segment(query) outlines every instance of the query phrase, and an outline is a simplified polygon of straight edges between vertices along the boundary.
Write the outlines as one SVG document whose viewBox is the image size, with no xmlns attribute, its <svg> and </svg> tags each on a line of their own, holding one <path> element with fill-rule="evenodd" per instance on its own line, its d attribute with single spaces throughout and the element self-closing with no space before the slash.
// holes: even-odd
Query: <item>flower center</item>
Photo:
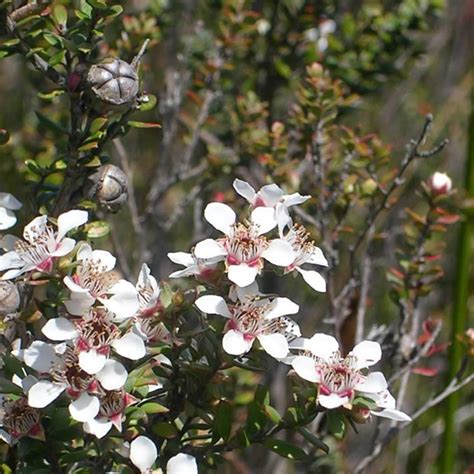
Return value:
<svg viewBox="0 0 474 474">
<path fill-rule="evenodd" d="M 241 263 L 245 263 L 250 266 L 262 266 L 260 255 L 268 246 L 268 242 L 266 238 L 258 235 L 258 225 L 251 223 L 248 227 L 241 223 L 238 223 L 233 225 L 230 231 L 230 235 L 225 239 L 224 244 L 228 254 L 227 259 L 227 263 L 230 265 L 236 265 Z"/>
<path fill-rule="evenodd" d="M 4 408 L 5 412 L 3 424 L 8 430 L 12 437 L 17 438 L 27 435 L 33 431 L 38 427 L 40 420 L 40 411 L 37 409 L 29 406 L 26 398 L 22 397 L 14 401 L 8 401 L 4 402 Z"/>
<path fill-rule="evenodd" d="M 82 319 L 78 324 L 78 328 L 80 333 L 80 338 L 78 342 L 79 350 L 89 350 L 93 349 L 106 355 L 112 342 L 120 337 L 121 333 L 117 326 L 111 322 L 106 312 L 99 310 L 91 310 L 87 318 Z"/>
<path fill-rule="evenodd" d="M 295 261 L 291 265 L 292 268 L 299 266 L 308 261 L 311 256 L 314 252 L 316 247 L 314 241 L 308 231 L 302 226 L 298 224 L 294 224 L 285 237 L 292 247 L 296 255 Z"/>
<path fill-rule="evenodd" d="M 342 397 L 352 397 L 354 393 L 354 388 L 361 376 L 359 370 L 356 369 L 357 365 L 356 357 L 350 356 L 342 359 L 339 352 L 335 352 L 332 356 L 329 362 L 318 363 L 317 368 L 320 373 L 321 378 L 320 389 L 320 393 L 324 395 L 336 394 Z"/>
<path fill-rule="evenodd" d="M 264 317 L 268 309 L 268 304 L 257 304 L 258 297 L 254 297 L 252 298 L 248 298 L 246 301 L 237 303 L 236 305 L 232 307 L 232 318 L 229 324 L 229 328 L 232 329 L 237 330 L 245 335 L 255 337 L 263 332 L 265 328 L 265 321 Z"/>
<path fill-rule="evenodd" d="M 63 366 L 53 369 L 52 376 L 53 381 L 60 384 L 65 384 L 68 386 L 67 391 L 69 395 L 76 396 L 80 393 L 88 389 L 93 382 L 93 376 L 87 373 L 80 367 L 77 354 L 73 352 L 73 350 L 69 348 L 65 354 Z"/>
<path fill-rule="evenodd" d="M 85 259 L 80 266 L 77 267 L 76 273 L 73 277 L 74 282 L 83 288 L 88 290 L 91 295 L 97 298 L 106 293 L 118 279 L 114 273 L 106 271 L 107 267 L 102 264 L 100 260 Z"/>
<path fill-rule="evenodd" d="M 115 416 L 122 413 L 126 407 L 126 403 L 125 394 L 122 390 L 113 390 L 105 393 L 100 399 L 100 407 L 99 412 L 100 416 L 108 418 Z"/>
</svg>

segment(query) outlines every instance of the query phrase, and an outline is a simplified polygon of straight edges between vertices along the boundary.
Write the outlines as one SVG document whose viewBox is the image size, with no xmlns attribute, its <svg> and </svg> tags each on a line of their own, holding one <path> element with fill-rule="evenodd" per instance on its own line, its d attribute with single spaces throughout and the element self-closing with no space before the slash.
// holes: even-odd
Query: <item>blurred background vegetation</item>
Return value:
<svg viewBox="0 0 474 474">
<path fill-rule="evenodd" d="M 120 2 L 125 12 L 105 29 L 105 40 L 90 48 L 89 59 L 116 55 L 129 62 L 147 37 L 151 40 L 140 70 L 145 91 L 158 97 L 158 106 L 146 115 L 148 122 L 159 122 L 163 129 L 132 129 L 127 136 L 108 145 L 103 154 L 133 177 L 128 206 L 110 220 L 112 232 L 100 242 L 118 254 L 123 273 L 133 279 L 142 261 L 148 261 L 155 275 L 165 279 L 172 269 L 166 252 L 182 250 L 208 233 L 201 219 L 203 206 L 212 199 L 236 200 L 230 184 L 236 176 L 258 185 L 272 178 L 297 191 L 301 184 L 294 170 L 298 160 L 286 160 L 287 149 L 269 144 L 278 134 L 278 121 L 288 122 L 288 109 L 308 65 L 319 61 L 340 82 L 345 101 L 337 105 L 342 122 L 361 138 L 360 148 L 376 134 L 389 148 L 383 152 L 396 166 L 409 140 L 417 136 L 427 113 L 435 116 L 430 142 L 451 141 L 441 154 L 422 162 L 409 176 L 399 209 L 417 207 L 416 189 L 435 169 L 449 173 L 456 187 L 463 187 L 473 78 L 472 61 L 474 3 L 468 0 L 393 0 L 317 0 L 137 0 Z M 24 222 L 35 212 L 35 176 L 24 162 L 31 160 L 46 168 L 64 152 L 57 134 L 48 127 L 47 119 L 66 124 L 68 107 L 66 96 L 53 93 L 54 86 L 5 46 L 0 63 L 0 128 L 7 129 L 11 137 L 7 145 L 0 147 L 0 190 L 10 192 L 25 203 Z M 367 472 L 431 473 L 441 465 L 443 423 L 442 410 L 430 410 L 414 426 L 404 430 Z M 446 235 L 446 275 L 422 304 L 427 315 L 444 323 L 439 342 L 449 342 L 456 268 L 457 227 Z M 474 431 L 473 387 L 464 389 L 456 420 L 457 458 L 451 472 L 464 472 L 473 461 Z M 275 281 L 268 279 L 266 290 L 293 296 L 303 306 L 299 323 L 308 335 L 316 329 L 324 330 L 325 300 L 286 278 L 286 288 L 275 288 Z M 428 361 L 436 376 L 414 374 L 402 408 L 409 413 L 442 388 L 447 369 L 445 353 Z M 359 436 L 348 436 L 314 472 L 348 472 L 366 449 L 363 442 L 373 436 L 374 425 L 361 426 Z M 395 261 L 389 245 L 381 246 L 372 279 L 371 318 L 379 325 L 388 323 L 396 311 L 379 279 Z M 289 462 L 254 451 L 249 455 L 229 455 L 233 473 L 292 473 Z M 286 401 L 281 376 L 277 371 L 266 378 L 281 405 Z M 59 50 L 54 35 L 34 45 L 51 57 Z M 52 194 L 61 182 L 60 172 L 46 178 Z M 391 214 L 389 226 L 396 234 L 399 216 Z M 239 381 L 242 387 L 256 383 L 251 377 Z M 454 198 L 459 206 L 464 206 L 462 191 Z M 53 2 L 69 4 L 82 8 L 85 2 Z M 468 326 L 474 326 L 474 317 L 470 313 Z M 48 205 L 48 196 L 43 194 L 43 202 Z"/>
</svg>

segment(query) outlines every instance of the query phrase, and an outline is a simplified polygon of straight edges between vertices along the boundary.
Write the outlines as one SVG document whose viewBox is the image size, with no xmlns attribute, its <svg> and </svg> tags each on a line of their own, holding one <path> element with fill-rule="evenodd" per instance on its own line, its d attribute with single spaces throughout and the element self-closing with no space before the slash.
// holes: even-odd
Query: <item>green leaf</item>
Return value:
<svg viewBox="0 0 474 474">
<path fill-rule="evenodd" d="M 103 128 L 107 123 L 108 122 L 108 118 L 104 117 L 99 117 L 92 121 L 92 122 L 90 126 L 90 133 L 93 134 L 97 132 Z"/>
<path fill-rule="evenodd" d="M 329 453 L 329 446 L 326 444 L 319 438 L 305 427 L 301 427 L 297 428 L 297 430 L 304 438 L 314 446 L 322 450 L 327 454 Z"/>
<path fill-rule="evenodd" d="M 344 421 L 344 416 L 339 412 L 333 410 L 327 412 L 328 428 L 329 432 L 337 439 L 341 440 L 344 436 L 346 428 Z"/>
<path fill-rule="evenodd" d="M 65 91 L 60 89 L 56 89 L 58 90 L 54 90 L 48 93 L 43 93 L 39 92 L 37 95 L 40 99 L 47 100 L 51 100 L 58 96 L 59 96 L 65 93 Z"/>
<path fill-rule="evenodd" d="M 221 400 L 218 406 L 216 414 L 214 421 L 214 429 L 224 441 L 228 441 L 231 431 L 233 419 L 233 410 L 232 406 L 228 402 Z"/>
<path fill-rule="evenodd" d="M 173 291 L 168 283 L 164 282 L 162 285 L 162 287 L 160 295 L 160 300 L 164 307 L 165 308 L 166 308 L 172 303 Z"/>
<path fill-rule="evenodd" d="M 262 386 L 264 385 L 259 385 L 256 390 L 254 398 L 255 401 L 261 404 L 269 404 L 270 402 L 270 397 L 268 387 Z"/>
<path fill-rule="evenodd" d="M 158 422 L 153 425 L 152 430 L 155 434 L 161 437 L 166 438 L 174 438 L 178 433 L 178 431 L 176 427 L 173 423 L 169 422 Z"/>
<path fill-rule="evenodd" d="M 87 233 L 87 237 L 93 239 L 101 238 L 106 236 L 110 231 L 110 225 L 105 221 L 96 221 L 89 224 L 87 224 L 85 228 Z"/>
<path fill-rule="evenodd" d="M 88 0 L 88 3 L 97 9 L 101 9 L 102 10 L 107 8 L 107 2 L 103 0 Z"/>
<path fill-rule="evenodd" d="M 50 119 L 41 113 L 37 111 L 35 113 L 41 125 L 50 130 L 54 132 L 59 133 L 62 135 L 67 133 L 67 131 L 59 124 Z"/>
<path fill-rule="evenodd" d="M 140 103 L 139 110 L 142 112 L 149 111 L 153 109 L 156 106 L 157 102 L 157 97 L 153 95 L 148 95 L 146 96 L 147 100 L 145 101 L 142 97 L 142 102 Z"/>
<path fill-rule="evenodd" d="M 112 18 L 122 14 L 123 10 L 123 7 L 120 5 L 112 5 L 107 11 L 107 16 L 108 18 Z"/>
<path fill-rule="evenodd" d="M 263 410 L 266 415 L 267 415 L 268 419 L 276 425 L 280 423 L 282 419 L 281 415 L 279 413 L 275 408 L 268 404 L 263 406 Z"/>
<path fill-rule="evenodd" d="M 54 20 L 56 24 L 64 27 L 67 23 L 68 16 L 66 7 L 60 4 L 54 6 L 52 15 Z"/>
<path fill-rule="evenodd" d="M 264 446 L 278 454 L 283 457 L 294 460 L 302 460 L 307 456 L 304 450 L 285 441 L 273 438 L 269 438 L 264 442 Z"/>
<path fill-rule="evenodd" d="M 0 391 L 3 393 L 7 393 L 16 394 L 18 395 L 22 393 L 22 389 L 18 386 L 9 380 L 2 377 L 0 377 Z"/>
<path fill-rule="evenodd" d="M 147 129 L 152 128 L 161 128 L 161 125 L 157 123 L 144 122 L 134 121 L 130 121 L 126 124 L 129 126 L 135 128 L 143 128 Z"/>
<path fill-rule="evenodd" d="M 169 412 L 169 409 L 162 405 L 158 403 L 154 402 L 149 402 L 148 403 L 144 403 L 144 404 L 139 406 L 139 408 L 148 414 L 152 414 L 165 413 Z"/>
</svg>

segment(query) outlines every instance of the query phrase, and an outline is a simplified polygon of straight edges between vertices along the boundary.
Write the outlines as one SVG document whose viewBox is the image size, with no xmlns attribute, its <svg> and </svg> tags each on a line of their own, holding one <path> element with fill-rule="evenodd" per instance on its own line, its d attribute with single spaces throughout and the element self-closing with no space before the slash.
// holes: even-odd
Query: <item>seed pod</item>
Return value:
<svg viewBox="0 0 474 474">
<path fill-rule="evenodd" d="M 9 281 L 0 281 L 0 315 L 4 316 L 8 314 L 15 313 L 18 309 L 20 305 L 20 295 L 16 285 Z"/>
<path fill-rule="evenodd" d="M 108 164 L 100 167 L 89 179 L 89 188 L 87 192 L 87 196 L 109 212 L 114 213 L 118 212 L 127 199 L 128 195 L 128 181 L 124 172 L 118 167 L 112 164 Z"/>
<path fill-rule="evenodd" d="M 99 63 L 91 66 L 87 74 L 86 83 L 93 97 L 99 100 L 93 100 L 92 106 L 96 111 L 101 112 L 107 109 L 125 109 L 131 107 L 137 96 L 139 91 L 139 82 L 136 68 L 123 60 L 116 58 L 106 58 Z"/>
</svg>

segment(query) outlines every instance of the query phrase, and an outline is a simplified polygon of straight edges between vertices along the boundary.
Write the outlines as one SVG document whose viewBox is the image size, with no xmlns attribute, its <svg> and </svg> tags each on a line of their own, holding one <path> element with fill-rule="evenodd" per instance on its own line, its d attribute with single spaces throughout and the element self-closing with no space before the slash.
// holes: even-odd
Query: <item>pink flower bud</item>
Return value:
<svg viewBox="0 0 474 474">
<path fill-rule="evenodd" d="M 452 188 L 452 181 L 448 175 L 444 173 L 436 172 L 428 179 L 427 183 L 428 187 L 433 194 L 437 195 L 446 194 L 450 192 Z"/>
</svg>

